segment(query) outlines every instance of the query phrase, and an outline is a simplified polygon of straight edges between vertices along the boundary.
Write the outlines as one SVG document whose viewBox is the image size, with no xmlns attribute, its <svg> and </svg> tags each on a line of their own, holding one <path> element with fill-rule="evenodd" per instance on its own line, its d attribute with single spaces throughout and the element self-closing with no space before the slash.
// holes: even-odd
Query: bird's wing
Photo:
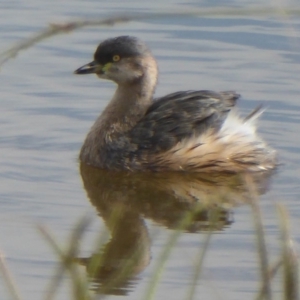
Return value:
<svg viewBox="0 0 300 300">
<path fill-rule="evenodd" d="M 144 150 L 152 154 L 166 151 L 170 149 L 182 140 L 193 136 L 197 136 L 203 134 L 209 129 L 218 130 L 223 123 L 228 113 L 235 104 L 240 95 L 231 91 L 218 93 L 210 91 L 185 91 L 171 94 L 155 100 L 153 104 L 150 106 L 145 115 L 128 134 L 129 142 L 138 152 Z"/>
</svg>

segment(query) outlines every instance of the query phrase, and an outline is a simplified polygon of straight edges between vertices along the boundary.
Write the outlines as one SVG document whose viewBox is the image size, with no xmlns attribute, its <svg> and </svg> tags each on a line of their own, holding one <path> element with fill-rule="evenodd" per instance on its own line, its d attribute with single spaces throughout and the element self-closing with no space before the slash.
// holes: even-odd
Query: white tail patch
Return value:
<svg viewBox="0 0 300 300">
<path fill-rule="evenodd" d="M 243 120 L 234 109 L 229 114 L 222 126 L 218 131 L 212 129 L 199 136 L 194 136 L 180 142 L 174 147 L 160 156 L 159 161 L 167 163 L 169 168 L 174 170 L 201 171 L 226 171 L 230 172 L 251 171 L 257 171 L 273 169 L 276 165 L 275 151 L 269 148 L 262 139 L 257 136 L 256 131 L 256 121 L 263 111 L 259 110 L 249 117 Z"/>
<path fill-rule="evenodd" d="M 238 135 L 242 137 L 244 138 L 242 139 L 249 139 L 249 141 L 257 142 L 258 138 L 256 132 L 256 124 L 258 117 L 264 112 L 261 110 L 259 110 L 250 117 L 245 119 L 242 119 L 238 114 L 236 110 L 237 109 L 232 109 L 229 113 L 220 130 L 218 134 L 222 136 L 222 137 L 225 143 L 227 139 L 231 139 L 232 136 Z"/>
</svg>

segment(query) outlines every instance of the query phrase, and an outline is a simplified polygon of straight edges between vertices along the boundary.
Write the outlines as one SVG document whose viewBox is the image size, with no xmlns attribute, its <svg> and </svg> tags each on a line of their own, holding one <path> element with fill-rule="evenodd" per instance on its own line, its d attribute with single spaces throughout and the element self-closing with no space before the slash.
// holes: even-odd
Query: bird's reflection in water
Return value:
<svg viewBox="0 0 300 300">
<path fill-rule="evenodd" d="M 148 218 L 160 225 L 170 229 L 176 229 L 180 226 L 184 232 L 217 231 L 223 230 L 233 222 L 231 208 L 237 205 L 249 202 L 248 188 L 245 187 L 243 175 L 225 174 L 174 173 L 127 173 L 107 171 L 94 168 L 81 163 L 80 170 L 84 185 L 89 199 L 104 221 L 111 235 L 110 241 L 100 250 L 88 258 L 78 258 L 79 263 L 86 266 L 92 282 L 92 289 L 102 294 L 126 295 L 136 280 L 138 274 L 146 268 L 150 261 L 150 237 L 144 219 Z M 265 193 L 268 185 L 270 174 L 262 173 L 256 174 L 250 176 L 259 194 Z M 94 264 L 98 264 L 97 271 L 90 271 L 95 269 Z"/>
</svg>

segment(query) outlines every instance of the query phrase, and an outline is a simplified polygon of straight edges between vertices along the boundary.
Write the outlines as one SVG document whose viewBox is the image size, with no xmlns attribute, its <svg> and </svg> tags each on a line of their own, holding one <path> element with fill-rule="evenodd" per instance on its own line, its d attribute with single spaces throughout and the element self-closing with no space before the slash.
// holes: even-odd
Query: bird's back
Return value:
<svg viewBox="0 0 300 300">
<path fill-rule="evenodd" d="M 239 95 L 231 91 L 217 93 L 209 91 L 189 91 L 174 93 L 158 99 L 151 105 L 145 115 L 132 129 L 126 136 L 130 150 L 128 154 L 128 166 L 132 169 L 159 171 L 192 171 L 196 172 L 221 171 L 231 172 L 248 171 L 259 171 L 273 168 L 275 164 L 275 152 L 266 146 L 264 142 L 256 135 L 254 121 L 261 112 L 257 111 L 252 115 L 243 120 L 232 109 L 235 105 Z"/>
<path fill-rule="evenodd" d="M 234 105 L 239 95 L 232 92 L 216 93 L 209 91 L 187 91 L 183 92 L 177 92 L 155 100 L 153 104 L 150 106 L 145 115 L 128 134 L 131 143 L 136 144 L 139 151 L 146 150 L 152 153 L 158 153 L 169 150 L 179 142 L 193 136 L 197 136 L 202 134 L 208 130 L 212 130 L 217 131 L 225 120 L 229 112 Z"/>
</svg>

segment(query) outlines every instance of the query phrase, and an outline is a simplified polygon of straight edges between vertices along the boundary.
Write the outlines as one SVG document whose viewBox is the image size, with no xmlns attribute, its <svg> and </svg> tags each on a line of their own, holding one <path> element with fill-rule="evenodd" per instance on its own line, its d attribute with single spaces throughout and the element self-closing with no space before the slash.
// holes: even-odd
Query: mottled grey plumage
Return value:
<svg viewBox="0 0 300 300">
<path fill-rule="evenodd" d="M 154 153 L 165 151 L 170 149 L 183 139 L 202 134 L 213 127 L 217 132 L 224 121 L 239 95 L 233 92 L 224 92 L 219 94 L 211 91 L 182 91 L 159 98 L 150 106 L 145 115 L 127 134 L 131 143 L 137 144 L 139 150 L 147 149 Z"/>
<path fill-rule="evenodd" d="M 231 91 L 218 93 L 210 91 L 188 91 L 178 92 L 153 100 L 153 95 L 157 79 L 157 65 L 150 51 L 144 43 L 133 37 L 123 36 L 104 41 L 98 47 L 94 56 L 95 61 L 84 66 L 75 71 L 76 74 L 96 73 L 99 77 L 115 81 L 118 86 L 114 96 L 106 108 L 96 121 L 86 139 L 80 154 L 80 159 L 84 162 L 104 169 L 140 171 L 144 170 L 161 171 L 225 171 L 229 172 L 269 170 L 275 167 L 276 163 L 274 151 L 266 146 L 264 142 L 256 136 L 253 122 L 260 112 L 256 112 L 244 121 L 231 111 L 240 95 Z"/>
</svg>

